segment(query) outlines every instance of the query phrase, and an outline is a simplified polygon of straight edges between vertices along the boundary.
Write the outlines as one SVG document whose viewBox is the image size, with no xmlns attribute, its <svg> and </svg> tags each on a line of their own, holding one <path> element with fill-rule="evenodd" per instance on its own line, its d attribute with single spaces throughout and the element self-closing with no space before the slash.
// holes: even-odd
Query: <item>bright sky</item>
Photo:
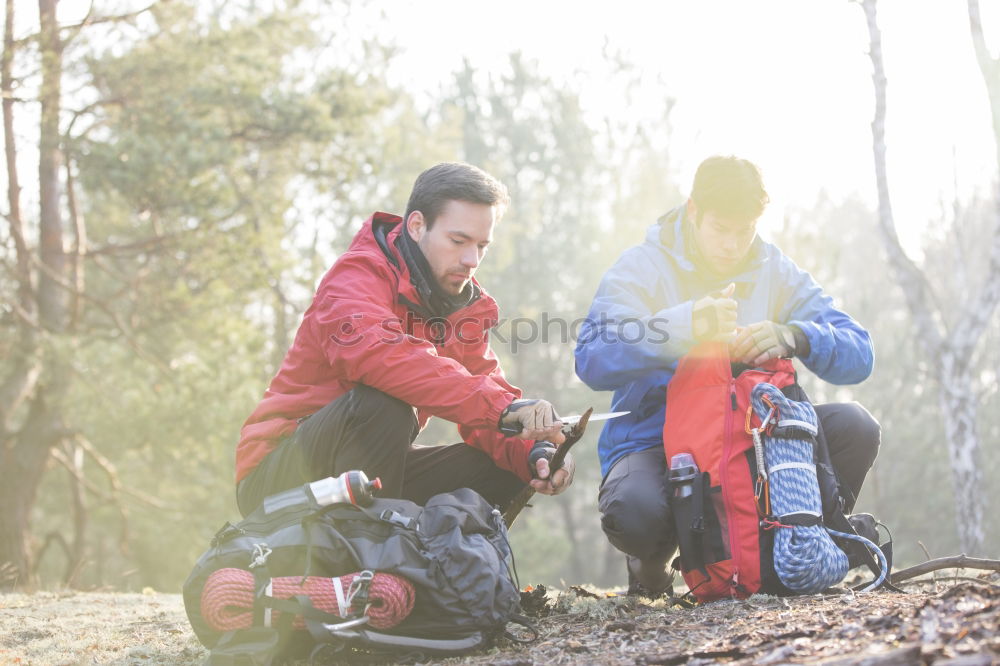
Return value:
<svg viewBox="0 0 1000 666">
<path fill-rule="evenodd" d="M 675 98 L 673 163 L 681 165 L 682 183 L 689 183 L 697 164 L 710 153 L 736 153 L 761 165 L 773 202 L 768 215 L 774 219 L 788 205 L 811 206 L 821 188 L 838 200 L 856 193 L 875 205 L 875 190 L 870 124 L 874 109 L 866 22 L 861 5 L 845 0 L 682 0 L 597 2 L 521 0 L 492 3 L 451 0 L 408 0 L 378 5 L 388 18 L 388 37 L 404 50 L 395 70 L 401 81 L 434 90 L 468 57 L 477 66 L 501 70 L 509 52 L 517 49 L 540 63 L 542 71 L 556 77 L 602 70 L 602 48 L 606 40 L 641 67 L 653 95 L 665 89 Z M 958 0 L 880 0 L 878 8 L 889 87 L 887 129 L 889 175 L 897 224 L 910 241 L 929 221 L 939 219 L 942 202 L 950 203 L 957 189 L 962 198 L 991 186 L 997 173 L 986 94 L 969 39 L 966 3 Z M 1000 0 L 980 0 L 983 21 L 994 56 L 1000 48 Z M 596 109 L 616 107 L 596 82 L 585 101 Z M 665 87 L 651 85 L 659 78 Z"/>
<path fill-rule="evenodd" d="M 697 164 L 708 154 L 733 153 L 752 159 L 762 167 L 772 202 L 764 221 L 779 219 L 787 205 L 811 207 L 821 189 L 837 200 L 857 194 L 875 206 L 870 124 L 874 109 L 867 30 L 861 5 L 845 0 L 621 0 L 591 3 L 570 0 L 394 0 L 356 9 L 347 24 L 330 27 L 356 35 L 376 35 L 402 49 L 392 74 L 410 90 L 436 92 L 467 57 L 478 69 L 502 71 L 509 53 L 516 50 L 537 61 L 545 74 L 585 81 L 584 102 L 594 114 L 648 112 L 666 93 L 674 97 L 672 163 L 680 167 L 681 183 L 689 183 Z M 997 170 L 986 95 L 969 40 L 966 3 L 959 0 L 879 0 L 878 7 L 889 88 L 887 128 L 889 175 L 897 226 L 909 243 L 955 198 L 984 192 L 995 183 Z M 602 82 L 604 44 L 622 53 L 641 69 L 650 99 L 648 105 L 624 105 Z M 1000 48 L 1000 0 L 980 0 L 987 41 L 995 56 Z M 62 0 L 59 18 L 70 21 L 90 4 L 82 0 Z M 135 3 L 127 0 L 97 0 L 97 7 L 111 11 Z M 34 8 L 26 1 L 18 8 L 24 15 Z"/>
</svg>

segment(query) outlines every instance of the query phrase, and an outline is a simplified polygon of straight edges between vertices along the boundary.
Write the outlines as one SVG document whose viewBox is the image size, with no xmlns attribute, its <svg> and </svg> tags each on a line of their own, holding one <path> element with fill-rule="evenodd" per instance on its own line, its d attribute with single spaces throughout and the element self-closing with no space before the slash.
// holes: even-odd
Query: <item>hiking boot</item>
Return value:
<svg viewBox="0 0 1000 666">
<path fill-rule="evenodd" d="M 858 535 L 864 537 L 877 544 L 879 538 L 877 526 L 877 521 L 873 515 L 869 513 L 860 513 L 848 515 L 848 521 L 855 530 Z"/>
<path fill-rule="evenodd" d="M 661 560 L 643 560 L 627 554 L 628 587 L 627 596 L 640 596 L 652 599 L 673 595 L 673 572 L 666 571 L 666 562 Z"/>
<path fill-rule="evenodd" d="M 876 519 L 872 514 L 866 513 L 848 515 L 848 521 L 858 535 L 869 540 L 877 546 L 879 545 L 879 538 Z M 848 546 L 846 550 L 850 570 L 866 564 L 866 553 L 870 552 L 866 545 L 856 541 L 850 540 L 846 542 Z"/>
</svg>

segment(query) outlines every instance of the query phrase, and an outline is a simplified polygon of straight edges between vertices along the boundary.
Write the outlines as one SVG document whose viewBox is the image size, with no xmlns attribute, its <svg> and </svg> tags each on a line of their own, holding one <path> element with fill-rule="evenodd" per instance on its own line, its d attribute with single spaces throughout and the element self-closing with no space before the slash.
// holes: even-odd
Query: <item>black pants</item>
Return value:
<svg viewBox="0 0 1000 666">
<path fill-rule="evenodd" d="M 363 470 L 369 478 L 379 477 L 383 483 L 379 497 L 400 498 L 423 504 L 433 495 L 465 487 L 474 489 L 492 504 L 504 508 L 526 484 L 511 472 L 498 468 L 488 455 L 464 443 L 426 447 L 411 445 L 419 430 L 414 408 L 374 388 L 359 385 L 302 422 L 294 433 L 264 458 L 237 487 L 237 501 L 241 513 L 246 517 L 267 495 L 350 470 Z"/>
<path fill-rule="evenodd" d="M 667 561 L 678 546 L 668 500 L 666 461 L 663 448 L 659 446 L 629 454 L 616 461 L 602 482 L 599 497 L 602 527 L 612 545 L 623 552 L 645 561 Z M 846 510 L 851 512 L 867 473 L 876 458 L 880 443 L 880 426 L 873 416 L 858 403 L 833 403 L 814 406 L 825 436 L 832 463 L 847 500 Z"/>
</svg>

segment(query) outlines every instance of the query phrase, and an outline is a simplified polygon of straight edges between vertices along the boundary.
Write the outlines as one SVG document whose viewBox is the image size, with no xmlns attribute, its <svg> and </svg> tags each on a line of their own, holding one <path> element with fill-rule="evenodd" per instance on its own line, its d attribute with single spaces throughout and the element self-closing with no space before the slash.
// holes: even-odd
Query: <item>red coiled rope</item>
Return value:
<svg viewBox="0 0 1000 666">
<path fill-rule="evenodd" d="M 252 627 L 253 623 L 254 577 L 251 572 L 235 568 L 223 568 L 210 575 L 202 591 L 201 604 L 201 615 L 213 630 L 221 632 Z M 412 610 L 415 592 L 412 584 L 404 578 L 388 573 L 375 573 L 369 587 L 368 600 L 368 623 L 372 628 L 385 629 L 399 624 Z M 306 595 L 316 609 L 341 615 L 334 578 L 314 577 L 287 576 L 272 578 L 271 598 L 288 599 L 300 595 Z M 346 595 L 357 573 L 339 576 L 343 594 Z M 305 629 L 305 623 L 301 616 L 297 614 L 292 625 L 294 629 Z M 281 611 L 274 610 L 271 624 L 276 623 Z M 352 609 L 358 612 L 364 609 Z"/>
</svg>

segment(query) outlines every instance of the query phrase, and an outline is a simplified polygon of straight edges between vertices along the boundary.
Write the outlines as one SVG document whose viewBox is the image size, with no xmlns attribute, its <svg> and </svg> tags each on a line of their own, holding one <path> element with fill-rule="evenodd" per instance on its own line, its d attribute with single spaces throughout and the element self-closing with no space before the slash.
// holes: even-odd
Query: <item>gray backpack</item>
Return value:
<svg viewBox="0 0 1000 666">
<path fill-rule="evenodd" d="M 520 594 L 512 572 L 512 556 L 501 514 L 469 488 L 434 496 L 422 507 L 405 500 L 377 499 L 367 508 L 343 503 L 321 508 L 303 487 L 268 497 L 260 507 L 237 524 L 226 523 L 216 534 L 209 549 L 199 559 L 183 587 L 185 608 L 198 639 L 211 650 L 210 664 L 271 664 L 275 659 L 333 649 L 344 659 L 359 649 L 369 653 L 419 653 L 431 655 L 459 655 L 486 646 L 500 634 L 519 640 L 505 629 L 510 622 L 528 626 L 520 612 Z M 270 579 L 282 576 L 338 576 L 363 570 L 396 574 L 415 585 L 414 609 L 403 622 L 389 630 L 374 631 L 366 627 L 363 617 L 345 618 L 313 608 L 308 598 L 276 599 L 265 593 Z M 254 576 L 254 627 L 221 633 L 212 629 L 201 615 L 201 597 L 207 578 L 217 570 L 231 567 L 251 571 Z M 282 610 L 277 627 L 263 626 L 266 609 Z M 291 630 L 292 615 L 304 616 L 309 632 Z"/>
</svg>

